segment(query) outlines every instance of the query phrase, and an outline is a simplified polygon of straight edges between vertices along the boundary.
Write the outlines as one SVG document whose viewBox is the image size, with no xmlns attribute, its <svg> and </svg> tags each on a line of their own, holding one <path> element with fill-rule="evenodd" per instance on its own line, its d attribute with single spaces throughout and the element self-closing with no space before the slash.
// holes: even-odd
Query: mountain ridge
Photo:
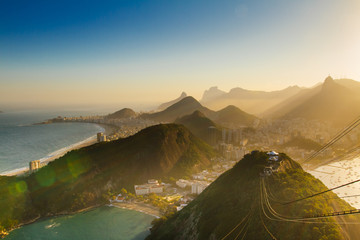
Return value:
<svg viewBox="0 0 360 240">
<path fill-rule="evenodd" d="M 185 92 L 182 92 L 180 96 L 177 98 L 168 102 L 162 103 L 162 104 L 158 106 L 156 110 L 158 111 L 162 111 L 169 107 L 170 106 L 178 102 L 188 96 L 187 95 Z"/>
<path fill-rule="evenodd" d="M 301 118 L 311 120 L 327 121 L 337 125 L 344 125 L 359 115 L 360 113 L 357 109 L 360 109 L 360 96 L 356 90 L 350 89 L 336 81 L 329 76 L 325 80 L 321 85 L 301 93 L 291 99 L 287 102 L 281 104 L 272 110 L 268 116 L 281 119 L 288 119 Z"/>
<path fill-rule="evenodd" d="M 291 86 L 281 90 L 271 91 L 257 91 L 244 89 L 239 87 L 233 88 L 227 93 L 218 89 L 213 87 L 205 91 L 203 97 L 200 101 L 202 103 L 206 106 L 217 110 L 225 107 L 229 105 L 234 105 L 248 113 L 258 115 L 270 108 L 274 106 L 284 100 L 300 92 L 302 88 L 295 86 Z M 210 92 L 215 92 L 216 90 L 219 94 L 213 94 L 209 98 Z"/>
<path fill-rule="evenodd" d="M 268 236 L 270 231 L 278 239 L 343 239 L 341 232 L 346 230 L 332 220 L 327 219 L 321 220 L 327 224 L 305 224 L 301 222 L 272 221 L 267 218 L 262 209 L 267 210 L 265 200 L 270 192 L 274 194 L 276 198 L 282 201 L 288 201 L 310 195 L 327 189 L 325 185 L 311 175 L 303 171 L 300 165 L 284 154 L 280 154 L 281 164 L 277 171 L 265 178 L 260 176 L 267 165 L 268 155 L 264 152 L 254 151 L 248 154 L 231 169 L 224 173 L 185 208 L 171 216 L 155 221 L 147 240 L 182 239 L 198 240 L 209 239 L 224 239 L 225 236 L 234 239 L 240 237 L 247 239 L 264 239 Z M 321 200 L 313 198 L 284 207 L 271 201 L 272 206 L 283 216 L 296 217 L 305 217 L 311 214 L 322 214 L 337 210 L 325 200 L 330 197 L 333 201 L 344 209 L 353 209 L 350 205 L 338 198 L 336 194 L 330 192 L 321 196 Z M 359 233 L 359 229 L 354 226 L 351 228 Z M 240 232 L 246 227 L 245 234 Z M 245 223 L 240 225 L 245 219 Z"/>
<path fill-rule="evenodd" d="M 134 117 L 136 116 L 135 110 L 134 112 L 132 109 L 128 108 L 124 108 L 120 110 L 106 116 L 106 118 L 111 119 L 120 119 Z"/>
<path fill-rule="evenodd" d="M 126 188 L 132 193 L 134 184 L 141 184 L 152 178 L 162 179 L 169 177 L 177 178 L 191 175 L 193 173 L 201 170 L 211 164 L 210 159 L 218 154 L 211 147 L 188 131 L 184 126 L 173 124 L 163 124 L 147 128 L 132 136 L 107 143 L 100 143 L 76 150 L 70 152 L 28 176 L 12 177 L 0 176 L 0 193 L 1 197 L 0 214 L 0 228 L 11 229 L 21 224 L 37 218 L 69 213 L 101 204 L 105 204 L 109 197 L 108 192 L 118 191 L 122 188 Z"/>
</svg>

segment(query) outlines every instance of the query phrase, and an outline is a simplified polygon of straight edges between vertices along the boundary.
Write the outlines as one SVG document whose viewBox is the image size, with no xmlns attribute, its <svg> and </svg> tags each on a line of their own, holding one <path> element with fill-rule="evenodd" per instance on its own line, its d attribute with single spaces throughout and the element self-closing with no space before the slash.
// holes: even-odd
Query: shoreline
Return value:
<svg viewBox="0 0 360 240">
<path fill-rule="evenodd" d="M 69 216 L 77 214 L 84 212 L 90 211 L 100 207 L 105 206 L 105 205 L 100 204 L 92 206 L 91 206 L 77 211 L 64 213 L 64 212 L 56 214 L 52 216 L 47 216 L 41 217 L 39 216 L 24 223 L 22 223 L 10 230 L 5 232 L 7 234 L 3 237 L 5 237 L 11 233 L 9 232 L 11 232 L 22 227 L 38 222 L 44 220 L 60 217 L 67 216 Z M 2 239 L 1 237 L 0 235 L 0 239 Z"/>
<path fill-rule="evenodd" d="M 359 170 L 360 169 L 359 156 L 358 158 L 339 160 L 341 161 L 335 161 L 312 170 L 306 171 L 323 182 L 326 187 L 331 188 L 338 186 L 344 183 L 354 181 L 360 177 Z M 360 197 L 356 196 L 360 194 L 358 187 L 354 186 L 346 186 L 345 188 L 339 189 L 334 190 L 335 195 L 336 194 L 353 207 L 358 208 L 360 207 Z"/>
<path fill-rule="evenodd" d="M 79 142 L 75 143 L 63 148 L 57 150 L 51 153 L 46 156 L 39 159 L 42 164 L 48 164 L 48 163 L 57 159 L 63 156 L 67 153 L 71 151 L 80 149 L 94 144 L 98 142 L 97 141 L 96 135 L 94 135 L 90 137 Z M 29 172 L 29 167 L 24 167 L 20 168 L 0 173 L 0 176 L 18 176 L 26 173 Z M 95 124 L 101 128 L 100 132 L 105 132 L 103 133 L 108 134 L 114 131 L 114 127 L 103 124 L 101 124 L 93 123 Z"/>
<path fill-rule="evenodd" d="M 110 204 L 107 206 L 114 207 L 124 209 L 131 210 L 139 212 L 152 216 L 156 218 L 160 218 L 161 215 L 159 209 L 151 205 L 141 202 L 114 202 Z"/>
<path fill-rule="evenodd" d="M 134 203 L 119 203 L 103 204 L 99 204 L 92 206 L 87 207 L 73 212 L 61 212 L 57 214 L 51 216 L 37 217 L 28 221 L 24 223 L 22 223 L 10 230 L 5 232 L 7 234 L 3 236 L 5 237 L 13 231 L 22 227 L 41 221 L 49 219 L 61 217 L 65 216 L 69 216 L 94 210 L 105 206 L 109 207 L 113 207 L 121 209 L 136 211 L 144 214 L 152 216 L 156 218 L 160 218 L 160 214 L 159 209 L 151 205 L 142 202 L 136 203 L 132 202 Z M 2 239 L 1 235 L 0 239 Z"/>
</svg>

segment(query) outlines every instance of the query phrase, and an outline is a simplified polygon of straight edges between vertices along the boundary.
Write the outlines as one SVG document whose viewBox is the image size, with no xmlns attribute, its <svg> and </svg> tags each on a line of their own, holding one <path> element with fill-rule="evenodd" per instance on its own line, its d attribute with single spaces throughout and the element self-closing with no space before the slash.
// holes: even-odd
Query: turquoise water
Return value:
<svg viewBox="0 0 360 240">
<path fill-rule="evenodd" d="M 87 115 L 86 113 L 76 112 L 14 112 L 10 113 L 0 113 L 0 174 L 12 170 L 22 168 L 28 166 L 29 161 L 40 159 L 45 157 L 60 149 L 64 148 L 93 136 L 98 132 L 104 130 L 96 124 L 80 123 L 61 123 L 42 125 L 32 125 L 35 123 L 41 122 L 47 119 L 57 117 L 58 115 L 67 116 L 72 116 Z"/>
<path fill-rule="evenodd" d="M 154 217 L 138 212 L 130 210 L 120 209 L 113 207 L 105 207 L 107 206 L 86 212 L 73 215 L 54 218 L 37 222 L 12 231 L 4 240 L 101 240 L 137 240 L 144 239 L 149 233 L 149 228 Z"/>
</svg>

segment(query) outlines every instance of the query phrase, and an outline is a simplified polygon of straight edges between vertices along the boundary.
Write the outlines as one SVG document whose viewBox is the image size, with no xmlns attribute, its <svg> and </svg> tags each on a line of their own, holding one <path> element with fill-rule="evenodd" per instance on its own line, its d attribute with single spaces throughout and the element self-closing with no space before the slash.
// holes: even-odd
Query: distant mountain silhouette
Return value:
<svg viewBox="0 0 360 240">
<path fill-rule="evenodd" d="M 216 141 L 219 136 L 220 138 L 221 127 L 219 126 L 214 122 L 210 119 L 205 116 L 204 114 L 197 110 L 191 114 L 182 117 L 177 119 L 174 123 L 182 124 L 188 129 L 196 136 L 200 138 L 206 142 L 210 144 L 214 144 L 213 143 L 212 141 Z M 215 139 L 212 139 L 210 127 L 213 127 L 213 130 L 215 135 Z"/>
<path fill-rule="evenodd" d="M 209 102 L 222 96 L 226 94 L 226 92 L 219 89 L 218 88 L 216 85 L 215 87 L 211 87 L 209 90 L 205 90 L 204 94 L 203 92 L 203 98 L 202 96 L 201 102 Z"/>
<path fill-rule="evenodd" d="M 107 115 L 106 118 L 113 119 L 118 119 L 134 117 L 136 116 L 136 114 L 132 109 L 126 108 L 124 108 L 114 113 Z"/>
<path fill-rule="evenodd" d="M 176 99 L 162 104 L 157 108 L 157 111 L 162 111 L 169 107 L 170 106 L 178 102 L 188 96 L 187 95 L 185 92 L 182 92 L 180 96 Z"/>
<path fill-rule="evenodd" d="M 227 125 L 231 124 L 239 126 L 241 125 L 244 126 L 252 126 L 254 122 L 258 118 L 241 110 L 235 106 L 231 105 L 230 105 L 219 111 L 217 111 L 215 117 L 212 119 L 218 123 L 222 125 Z"/>
<path fill-rule="evenodd" d="M 350 79 L 335 79 L 334 81 L 339 84 L 352 90 L 353 91 L 354 91 L 359 94 L 360 94 L 360 82 Z"/>
<path fill-rule="evenodd" d="M 334 81 L 331 77 L 327 77 L 322 85 L 300 93 L 276 107 L 270 113 L 269 111 L 267 117 L 287 119 L 302 118 L 312 120 L 328 121 L 338 125 L 343 125 L 351 121 L 356 117 L 360 115 L 360 101 L 359 88 L 354 88 L 354 86 L 358 86 L 355 81 Z M 344 86 L 350 86 L 351 83 L 352 89 Z"/>
<path fill-rule="evenodd" d="M 300 92 L 301 88 L 297 86 L 293 86 L 282 90 L 269 92 L 263 91 L 256 91 L 248 90 L 241 88 L 233 88 L 227 93 L 217 89 L 215 86 L 206 91 L 205 92 L 200 102 L 206 106 L 210 108 L 215 110 L 223 108 L 229 105 L 233 105 L 238 107 L 243 110 L 249 113 L 258 115 L 270 108 L 278 104 L 284 100 Z"/>
<path fill-rule="evenodd" d="M 208 117 L 213 116 L 215 112 L 207 108 L 202 106 L 197 100 L 190 96 L 184 98 L 178 102 L 170 106 L 161 112 L 151 113 L 142 114 L 140 117 L 162 122 L 173 122 L 178 118 L 187 115 L 191 114 L 195 111 L 197 110 L 201 112 L 206 116 Z"/>
</svg>

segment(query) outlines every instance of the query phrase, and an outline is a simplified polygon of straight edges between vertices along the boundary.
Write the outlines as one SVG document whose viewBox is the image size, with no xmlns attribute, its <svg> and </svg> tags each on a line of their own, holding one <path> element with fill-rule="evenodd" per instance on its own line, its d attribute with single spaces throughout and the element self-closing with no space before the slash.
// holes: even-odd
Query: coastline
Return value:
<svg viewBox="0 0 360 240">
<path fill-rule="evenodd" d="M 28 221 L 24 223 L 22 223 L 12 229 L 3 233 L 7 234 L 5 235 L 4 236 L 2 238 L 0 234 L 0 239 L 4 238 L 5 237 L 11 232 L 24 226 L 32 224 L 36 222 L 52 218 L 55 218 L 65 216 L 70 216 L 76 214 L 93 210 L 104 205 L 101 205 L 100 204 L 92 206 L 82 209 L 72 212 L 65 212 L 60 213 L 50 216 L 40 217 L 40 216 Z"/>
<path fill-rule="evenodd" d="M 130 210 L 132 210 L 143 213 L 149 215 L 150 215 L 156 218 L 160 218 L 161 215 L 159 209 L 151 205 L 141 202 L 114 202 L 107 206 L 113 207 Z"/>
<path fill-rule="evenodd" d="M 57 159 L 63 156 L 67 153 L 73 150 L 75 150 L 95 144 L 97 141 L 96 135 L 92 136 L 79 142 L 72 144 L 69 146 L 59 149 L 40 159 L 39 159 L 42 164 L 48 164 L 48 163 Z M 24 174 L 28 172 L 29 171 L 29 167 L 22 167 L 24 168 L 20 168 L 0 173 L 0 176 L 16 176 Z M 109 125 L 93 123 L 95 124 L 101 128 L 100 132 L 104 132 L 106 134 L 110 134 L 114 131 L 115 127 Z"/>
<path fill-rule="evenodd" d="M 319 167 L 307 172 L 309 173 L 318 179 L 320 179 L 328 188 L 332 188 L 348 182 L 354 181 L 360 177 L 359 171 L 360 169 L 359 157 L 356 158 L 343 160 L 339 161 L 335 161 L 325 165 Z M 360 191 L 358 187 L 360 185 L 351 185 L 343 188 L 334 190 L 334 194 L 335 193 L 352 206 L 356 208 L 360 208 L 360 196 L 359 198 Z"/>
</svg>

